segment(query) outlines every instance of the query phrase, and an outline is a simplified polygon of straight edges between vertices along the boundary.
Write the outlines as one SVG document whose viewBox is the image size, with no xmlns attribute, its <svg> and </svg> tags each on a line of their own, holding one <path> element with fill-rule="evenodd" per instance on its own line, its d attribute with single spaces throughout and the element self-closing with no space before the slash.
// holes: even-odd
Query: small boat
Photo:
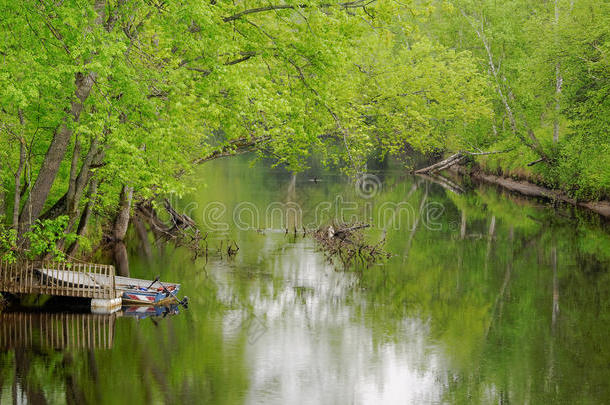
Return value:
<svg viewBox="0 0 610 405">
<path fill-rule="evenodd" d="M 124 304 L 131 305 L 148 305 L 161 306 L 179 303 L 181 301 L 176 297 L 180 289 L 180 284 L 170 283 L 161 283 L 158 279 L 152 280 L 146 280 L 115 276 L 116 289 L 122 293 L 121 297 Z"/>
<path fill-rule="evenodd" d="M 179 300 L 175 295 L 179 289 L 179 285 L 166 285 L 167 292 L 161 287 L 148 289 L 138 288 L 131 286 L 123 290 L 122 297 L 123 303 L 131 305 L 151 305 L 160 306 L 178 302 Z M 117 285 L 117 289 L 120 289 Z"/>
</svg>

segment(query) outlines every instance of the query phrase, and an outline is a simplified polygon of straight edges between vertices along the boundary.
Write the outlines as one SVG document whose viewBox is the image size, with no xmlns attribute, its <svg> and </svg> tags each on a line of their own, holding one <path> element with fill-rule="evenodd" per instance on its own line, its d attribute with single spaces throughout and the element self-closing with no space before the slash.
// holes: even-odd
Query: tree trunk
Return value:
<svg viewBox="0 0 610 405">
<path fill-rule="evenodd" d="M 67 120 L 72 119 L 76 122 L 79 120 L 85 101 L 88 97 L 95 81 L 96 74 L 93 72 L 87 74 L 79 73 L 76 76 L 76 89 L 75 93 L 77 100 L 72 102 L 70 114 L 70 118 L 66 118 L 64 123 L 56 130 L 48 149 L 38 175 L 19 218 L 19 233 L 22 235 L 40 215 L 57 174 L 72 135 L 72 129 L 69 128 Z"/>
<path fill-rule="evenodd" d="M 75 136 L 75 141 L 71 164 L 69 181 L 67 195 L 67 200 L 69 201 L 74 198 L 76 181 L 77 174 L 80 157 L 81 146 L 80 139 L 78 133 Z"/>
<path fill-rule="evenodd" d="M 132 199 L 133 197 L 133 188 L 124 184 L 121 192 L 119 208 L 114 224 L 112 238 L 115 243 L 114 248 L 114 257 L 117 268 L 118 274 L 122 276 L 129 276 L 129 267 L 126 247 L 124 243 L 124 239 L 126 235 L 129 223 Z"/>
<path fill-rule="evenodd" d="M 20 149 L 20 153 L 19 164 L 17 170 L 15 174 L 15 189 L 12 222 L 14 228 L 18 230 L 19 219 L 19 215 L 21 196 L 21 178 L 23 170 L 26 160 L 26 146 L 24 138 L 19 138 Z"/>
<path fill-rule="evenodd" d="M 531 144 L 519 130 L 515 116 L 503 88 L 502 82 L 506 82 L 506 77 L 500 75 L 494 61 L 490 43 L 483 30 L 483 21 L 478 28 L 472 20 L 467 16 L 465 12 L 461 10 L 462 15 L 466 18 L 474 30 L 477 36 L 481 41 L 487 54 L 490 71 L 496 86 L 496 90 L 503 105 L 510 124 L 512 133 L 525 145 L 534 151 L 545 161 L 549 160 L 533 131 L 529 129 L 527 123 L 525 123 L 527 133 L 531 140 Z M 511 96 L 510 89 L 507 95 Z"/>
<path fill-rule="evenodd" d="M 6 201 L 7 194 L 5 189 L 0 184 L 0 221 L 4 222 L 6 212 L 7 208 L 7 199 Z M 0 161 L 0 169 L 1 171 L 5 162 Z"/>
<path fill-rule="evenodd" d="M 85 187 L 93 175 L 90 167 L 94 164 L 100 164 L 104 157 L 104 153 L 98 148 L 97 138 L 92 141 L 89 150 L 83 162 L 80 172 L 75 176 L 76 168 L 71 174 L 71 183 L 68 192 L 48 211 L 42 217 L 47 217 L 54 218 L 65 213 L 69 216 L 69 221 L 65 231 L 66 234 L 71 232 L 79 216 L 79 204 Z M 86 227 L 91 211 L 91 205 L 88 203 L 88 209 L 83 226 Z M 90 187 L 90 195 L 94 195 L 97 190 L 97 183 L 92 188 Z M 58 249 L 62 250 L 66 239 L 62 239 L 58 245 Z M 82 230 L 79 223 L 79 231 L 84 232 L 84 227 Z M 75 159 L 73 155 L 73 165 Z M 77 244 L 74 249 L 78 246 Z"/>
<path fill-rule="evenodd" d="M 559 139 L 559 117 L 561 109 L 560 100 L 562 89 L 563 78 L 562 77 L 560 68 L 560 64 L 561 63 L 557 62 L 556 67 L 556 81 L 555 104 L 555 116 L 554 120 L 553 141 L 556 145 Z"/>
<path fill-rule="evenodd" d="M 559 136 L 559 116 L 561 107 L 560 102 L 560 96 L 561 98 L 563 79 L 561 73 L 561 67 L 560 62 L 561 61 L 557 60 L 555 68 L 556 83 L 555 86 L 555 115 L 554 119 L 553 140 L 555 144 L 558 142 Z M 559 7 L 558 0 L 554 0 L 554 5 L 555 21 L 554 19 L 556 42 L 556 46 L 558 44 L 557 32 L 559 27 Z"/>
<path fill-rule="evenodd" d="M 75 179 L 73 189 L 74 191 L 72 195 L 68 194 L 66 204 L 67 202 L 67 212 L 69 213 L 76 212 L 79 203 L 85 188 L 92 175 L 91 169 L 93 165 L 101 165 L 104 158 L 104 151 L 100 148 L 98 136 L 92 139 L 89 150 L 83 161 L 81 169 Z"/>
<path fill-rule="evenodd" d="M 148 222 L 149 228 L 152 232 L 156 239 L 161 238 L 169 232 L 171 228 L 159 218 L 155 210 L 150 202 L 145 202 L 141 203 L 138 203 L 135 208 L 142 220 Z M 161 249 L 163 246 L 161 244 Z"/>
<path fill-rule="evenodd" d="M 101 165 L 105 156 L 104 151 L 100 146 L 97 137 L 92 142 L 86 156 L 85 157 L 78 175 L 71 179 L 68 192 L 58 199 L 54 205 L 41 215 L 41 218 L 47 218 L 52 219 L 64 214 L 68 214 L 72 219 L 77 216 L 78 206 L 85 188 L 89 182 L 93 174 L 91 167 Z M 71 227 L 72 222 L 69 227 Z"/>
<path fill-rule="evenodd" d="M 124 185 L 121 191 L 120 199 L 119 208 L 114 224 L 113 231 L 113 239 L 123 241 L 126 235 L 130 217 L 130 213 L 133 194 L 133 188 L 129 186 Z"/>
<path fill-rule="evenodd" d="M 97 192 L 98 180 L 94 177 L 90 184 L 88 193 L 89 199 L 87 203 L 79 221 L 77 230 L 76 234 L 79 236 L 83 236 L 88 224 L 92 211 L 94 205 Z M 74 255 L 79 245 L 78 240 L 71 245 L 67 251 L 68 255 Z"/>
</svg>

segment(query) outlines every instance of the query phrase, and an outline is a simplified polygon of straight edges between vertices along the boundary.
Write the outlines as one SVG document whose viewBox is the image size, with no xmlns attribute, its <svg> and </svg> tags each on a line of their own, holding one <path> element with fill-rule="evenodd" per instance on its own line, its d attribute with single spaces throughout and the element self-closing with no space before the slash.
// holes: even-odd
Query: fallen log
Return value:
<svg viewBox="0 0 610 405">
<path fill-rule="evenodd" d="M 197 228 L 196 223 L 187 215 L 178 213 L 173 207 L 167 198 L 164 201 L 164 205 L 166 210 L 170 216 L 174 227 L 181 229 L 193 228 Z"/>
<path fill-rule="evenodd" d="M 446 159 L 424 168 L 415 171 L 414 174 L 423 174 L 432 173 L 443 170 L 457 163 L 466 157 L 462 152 L 457 152 Z"/>
<path fill-rule="evenodd" d="M 478 156 L 496 154 L 508 152 L 515 148 L 511 148 L 506 150 L 500 151 L 478 152 L 460 151 L 439 162 L 425 168 L 419 169 L 414 172 L 416 174 L 425 174 L 432 173 L 444 170 L 458 163 L 468 156 Z"/>
</svg>

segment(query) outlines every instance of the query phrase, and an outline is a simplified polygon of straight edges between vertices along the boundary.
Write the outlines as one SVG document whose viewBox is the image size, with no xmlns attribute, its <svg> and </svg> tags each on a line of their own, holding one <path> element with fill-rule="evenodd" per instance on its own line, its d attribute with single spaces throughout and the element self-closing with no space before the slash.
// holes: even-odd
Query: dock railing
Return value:
<svg viewBox="0 0 610 405">
<path fill-rule="evenodd" d="M 57 296 L 79 297 L 101 299 L 111 299 L 116 297 L 115 268 L 111 265 L 88 263 L 45 261 L 34 261 L 20 260 L 13 263 L 9 263 L 5 261 L 0 261 L 0 292 L 15 294 L 45 294 Z"/>
</svg>

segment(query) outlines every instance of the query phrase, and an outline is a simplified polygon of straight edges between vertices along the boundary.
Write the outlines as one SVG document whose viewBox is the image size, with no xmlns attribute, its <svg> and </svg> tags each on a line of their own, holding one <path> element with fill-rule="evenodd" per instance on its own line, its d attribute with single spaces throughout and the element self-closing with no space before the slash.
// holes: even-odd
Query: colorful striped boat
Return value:
<svg viewBox="0 0 610 405">
<path fill-rule="evenodd" d="M 176 297 L 180 289 L 180 284 L 170 283 L 162 283 L 157 280 L 143 280 L 116 276 L 116 289 L 122 292 L 122 300 L 125 305 L 149 305 L 160 306 L 178 303 L 180 300 Z"/>
</svg>

